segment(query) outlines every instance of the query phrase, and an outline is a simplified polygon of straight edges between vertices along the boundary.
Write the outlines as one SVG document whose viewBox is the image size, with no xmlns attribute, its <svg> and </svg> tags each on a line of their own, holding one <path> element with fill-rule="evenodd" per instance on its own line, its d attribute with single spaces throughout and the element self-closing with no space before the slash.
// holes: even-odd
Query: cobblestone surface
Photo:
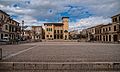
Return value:
<svg viewBox="0 0 120 72">
<path fill-rule="evenodd" d="M 37 43 L 30 43 L 18 45 L 14 45 L 0 46 L 1 47 L 3 48 L 3 55 L 5 56 L 9 56 L 9 55 L 13 54 L 15 55 L 8 58 L 3 60 L 3 61 L 12 62 L 120 62 L 120 44 L 115 44 L 99 43 L 93 43 L 77 42 L 39 42 Z M 15 54 L 13 53 L 16 53 L 20 51 L 21 51 L 24 50 L 24 52 L 20 52 L 19 54 Z M 30 47 L 34 47 L 33 48 L 29 50 Z M 28 49 L 28 50 L 26 50 L 24 49 Z"/>
<path fill-rule="evenodd" d="M 9 56 L 11 54 L 13 54 L 25 49 L 30 48 L 28 47 L 33 47 L 35 45 L 23 45 L 19 44 L 21 45 L 1 45 L 0 47 L 2 50 L 2 56 L 3 58 Z"/>
</svg>

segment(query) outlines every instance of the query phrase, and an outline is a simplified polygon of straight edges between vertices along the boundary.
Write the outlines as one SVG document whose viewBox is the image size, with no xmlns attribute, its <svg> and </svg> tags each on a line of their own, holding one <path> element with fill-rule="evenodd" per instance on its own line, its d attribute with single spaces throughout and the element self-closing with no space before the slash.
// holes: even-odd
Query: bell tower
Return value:
<svg viewBox="0 0 120 72">
<path fill-rule="evenodd" d="M 64 40 L 69 39 L 68 31 L 69 25 L 69 17 L 62 17 L 63 29 L 63 33 L 64 31 L 63 35 L 64 33 L 63 38 L 66 39 Z"/>
</svg>

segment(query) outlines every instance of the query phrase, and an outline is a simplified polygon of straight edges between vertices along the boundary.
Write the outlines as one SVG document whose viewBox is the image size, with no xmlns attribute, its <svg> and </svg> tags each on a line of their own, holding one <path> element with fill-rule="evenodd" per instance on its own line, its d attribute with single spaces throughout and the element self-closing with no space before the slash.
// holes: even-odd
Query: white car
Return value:
<svg viewBox="0 0 120 72">
<path fill-rule="evenodd" d="M 9 41 L 9 37 L 3 37 L 2 41 L 4 42 L 8 42 Z"/>
</svg>

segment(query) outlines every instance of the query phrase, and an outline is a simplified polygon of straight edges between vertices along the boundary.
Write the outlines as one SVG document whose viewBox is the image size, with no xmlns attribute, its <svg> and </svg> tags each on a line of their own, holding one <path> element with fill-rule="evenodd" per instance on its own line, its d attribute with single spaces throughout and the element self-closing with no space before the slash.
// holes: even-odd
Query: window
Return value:
<svg viewBox="0 0 120 72">
<path fill-rule="evenodd" d="M 107 27 L 106 30 L 107 31 L 108 31 Z"/>
<path fill-rule="evenodd" d="M 96 32 L 99 33 L 99 30 Z"/>
<path fill-rule="evenodd" d="M 60 35 L 60 39 L 63 39 L 63 35 Z"/>
<path fill-rule="evenodd" d="M 49 35 L 46 36 L 49 37 Z"/>
<path fill-rule="evenodd" d="M 52 27 L 51 30 L 52 32 Z"/>
<path fill-rule="evenodd" d="M 56 33 L 56 30 L 54 30 L 54 33 Z"/>
<path fill-rule="evenodd" d="M 54 35 L 54 39 L 56 39 L 56 35 Z"/>
<path fill-rule="evenodd" d="M 93 28 L 92 31 L 93 32 L 94 32 Z"/>
<path fill-rule="evenodd" d="M 1 39 L 3 39 L 3 34 L 1 34 Z"/>
<path fill-rule="evenodd" d="M 14 32 L 14 27 L 12 27 L 12 32 Z"/>
<path fill-rule="evenodd" d="M 8 37 L 8 34 L 5 34 L 5 37 Z"/>
<path fill-rule="evenodd" d="M 97 36 L 97 40 L 99 41 L 99 36 Z"/>
<path fill-rule="evenodd" d="M 105 41 L 105 36 L 103 36 L 103 41 Z"/>
<path fill-rule="evenodd" d="M 50 31 L 50 28 L 47 30 Z"/>
<path fill-rule="evenodd" d="M 59 30 L 57 30 L 57 33 L 59 33 Z"/>
<path fill-rule="evenodd" d="M 48 27 L 47 30 L 48 32 Z"/>
<path fill-rule="evenodd" d="M 18 30 L 18 28 L 15 28 L 15 32 L 19 31 Z"/>
<path fill-rule="evenodd" d="M 5 29 L 8 30 L 8 25 L 5 25 Z"/>
<path fill-rule="evenodd" d="M 61 30 L 61 33 L 63 33 L 63 30 Z"/>
<path fill-rule="evenodd" d="M 120 30 L 120 24 L 119 26 L 119 32 Z"/>
<path fill-rule="evenodd" d="M 111 41 L 111 35 L 109 35 L 109 41 Z"/>
<path fill-rule="evenodd" d="M 11 26 L 9 26 L 9 30 L 11 33 Z"/>
<path fill-rule="evenodd" d="M 116 26 L 114 26 L 114 31 L 116 31 Z"/>
<path fill-rule="evenodd" d="M 105 31 L 104 27 L 103 29 L 103 33 Z"/>
<path fill-rule="evenodd" d="M 114 18 L 113 22 L 117 22 L 117 18 Z"/>
<path fill-rule="evenodd" d="M 100 34 L 100 42 L 102 40 L 102 36 Z"/>
<path fill-rule="evenodd" d="M 119 17 L 119 23 L 120 21 L 120 15 Z"/>
<path fill-rule="evenodd" d="M 2 19 L 4 20 L 4 15 L 2 15 Z"/>
<path fill-rule="evenodd" d="M 57 39 L 59 39 L 59 35 L 57 35 Z"/>
<path fill-rule="evenodd" d="M 12 23 L 13 24 L 14 24 L 13 20 Z"/>
<path fill-rule="evenodd" d="M 108 41 L 108 36 L 106 34 L 106 41 Z"/>
<path fill-rule="evenodd" d="M 111 31 L 111 27 L 109 27 L 109 31 Z"/>
<path fill-rule="evenodd" d="M 53 26 L 50 24 L 48 25 L 46 26 Z"/>
<path fill-rule="evenodd" d="M 100 28 L 100 32 L 101 34 L 101 30 Z"/>
</svg>

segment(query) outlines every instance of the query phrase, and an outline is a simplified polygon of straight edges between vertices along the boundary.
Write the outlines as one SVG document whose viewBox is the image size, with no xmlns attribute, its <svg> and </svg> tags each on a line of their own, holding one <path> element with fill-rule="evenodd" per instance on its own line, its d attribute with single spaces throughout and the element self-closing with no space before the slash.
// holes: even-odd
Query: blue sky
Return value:
<svg viewBox="0 0 120 72">
<path fill-rule="evenodd" d="M 25 25 L 30 25 L 28 26 L 35 25 L 43 25 L 43 23 L 48 22 L 61 22 L 61 17 L 66 16 L 70 17 L 69 28 L 72 29 L 83 29 L 92 26 L 100 24 L 106 24 L 111 22 L 111 18 L 110 17 L 112 16 L 120 13 L 120 0 L 0 0 L 0 9 L 8 13 L 14 19 L 20 22 L 23 20 L 25 21 Z"/>
</svg>

